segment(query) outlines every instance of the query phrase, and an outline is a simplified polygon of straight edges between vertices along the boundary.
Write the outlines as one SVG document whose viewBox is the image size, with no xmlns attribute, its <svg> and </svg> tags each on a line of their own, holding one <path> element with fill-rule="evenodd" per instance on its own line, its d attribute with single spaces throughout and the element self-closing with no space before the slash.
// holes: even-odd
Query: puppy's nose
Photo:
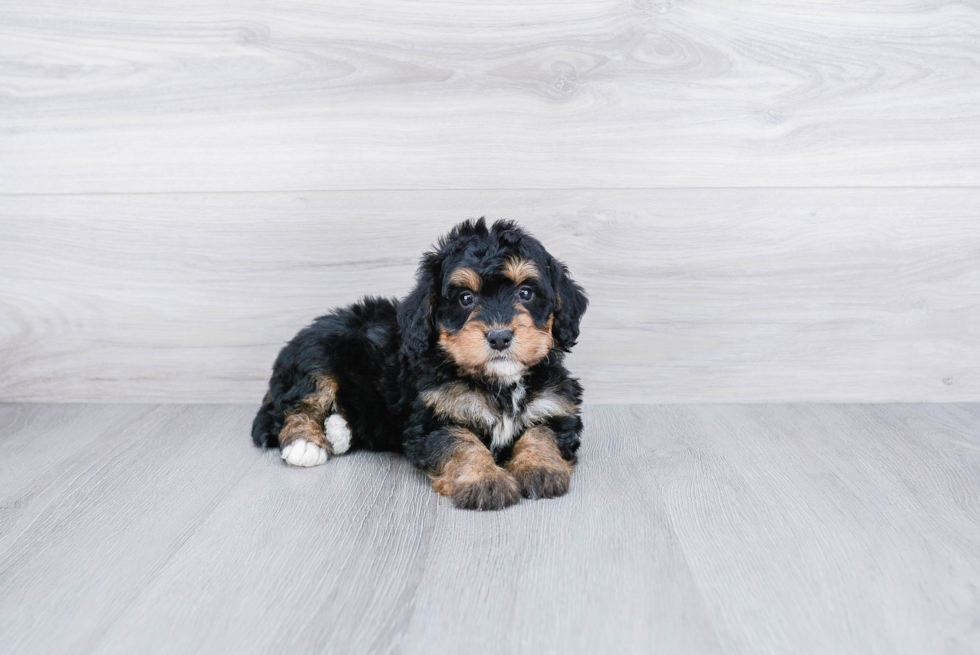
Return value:
<svg viewBox="0 0 980 655">
<path fill-rule="evenodd" d="M 509 347 L 513 339 L 513 333 L 511 330 L 499 329 L 488 331 L 487 339 L 492 349 L 500 351 Z"/>
</svg>

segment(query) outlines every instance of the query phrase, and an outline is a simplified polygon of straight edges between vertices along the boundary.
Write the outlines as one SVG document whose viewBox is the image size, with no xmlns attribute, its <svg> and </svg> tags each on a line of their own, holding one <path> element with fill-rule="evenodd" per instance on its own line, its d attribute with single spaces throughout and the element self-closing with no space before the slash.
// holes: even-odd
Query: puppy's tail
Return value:
<svg viewBox="0 0 980 655">
<path fill-rule="evenodd" d="M 279 446 L 278 439 L 278 431 L 275 426 L 280 422 L 278 418 L 278 413 L 275 408 L 271 396 L 267 394 L 265 398 L 262 406 L 257 413 L 252 425 L 252 439 L 256 446 L 270 448 Z"/>
</svg>

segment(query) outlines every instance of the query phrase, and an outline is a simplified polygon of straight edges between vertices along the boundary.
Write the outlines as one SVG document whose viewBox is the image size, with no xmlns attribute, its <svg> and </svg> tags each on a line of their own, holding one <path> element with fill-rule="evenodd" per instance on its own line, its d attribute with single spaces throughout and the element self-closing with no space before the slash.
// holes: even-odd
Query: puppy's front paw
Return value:
<svg viewBox="0 0 980 655">
<path fill-rule="evenodd" d="M 456 481 L 453 488 L 452 495 L 454 505 L 459 509 L 496 510 L 506 508 L 519 502 L 521 495 L 518 483 L 512 476 L 501 468 L 491 474 L 485 474 L 475 477 L 466 476 Z"/>
<path fill-rule="evenodd" d="M 552 498 L 564 495 L 569 489 L 571 473 L 570 466 L 519 466 L 511 469 L 524 497 L 531 498 Z"/>
<path fill-rule="evenodd" d="M 296 439 L 282 448 L 281 453 L 281 458 L 293 466 L 310 467 L 324 464 L 328 458 L 328 454 L 327 450 L 311 442 L 301 439 Z"/>
</svg>

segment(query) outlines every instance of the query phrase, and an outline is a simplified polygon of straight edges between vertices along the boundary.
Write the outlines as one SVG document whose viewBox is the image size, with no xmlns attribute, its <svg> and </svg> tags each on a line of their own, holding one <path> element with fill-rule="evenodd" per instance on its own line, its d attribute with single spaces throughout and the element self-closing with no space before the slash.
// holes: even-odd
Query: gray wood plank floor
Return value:
<svg viewBox="0 0 980 655">
<path fill-rule="evenodd" d="M 457 512 L 398 456 L 355 452 L 312 470 L 290 469 L 250 445 L 247 432 L 253 405 L 0 405 L 0 653 L 255 653 L 282 652 L 379 653 L 977 653 L 980 645 L 980 405 L 673 405 L 587 406 L 584 447 L 571 492 L 563 499 L 522 503 L 502 513 Z"/>
</svg>

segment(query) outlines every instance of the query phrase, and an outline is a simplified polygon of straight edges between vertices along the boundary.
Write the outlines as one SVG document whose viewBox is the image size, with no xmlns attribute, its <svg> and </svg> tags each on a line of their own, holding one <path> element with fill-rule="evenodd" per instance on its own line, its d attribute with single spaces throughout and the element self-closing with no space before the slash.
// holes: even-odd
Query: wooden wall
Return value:
<svg viewBox="0 0 980 655">
<path fill-rule="evenodd" d="M 591 402 L 979 401 L 980 383 L 980 4 L 946 2 L 799 3 L 698 1 L 422 2 L 191 0 L 180 2 L 14 0 L 0 4 L 0 401 L 258 401 L 278 347 L 315 315 L 365 294 L 402 295 L 409 289 L 418 255 L 455 221 L 480 215 L 520 219 L 568 264 L 593 298 L 571 366 L 582 377 Z"/>
</svg>

